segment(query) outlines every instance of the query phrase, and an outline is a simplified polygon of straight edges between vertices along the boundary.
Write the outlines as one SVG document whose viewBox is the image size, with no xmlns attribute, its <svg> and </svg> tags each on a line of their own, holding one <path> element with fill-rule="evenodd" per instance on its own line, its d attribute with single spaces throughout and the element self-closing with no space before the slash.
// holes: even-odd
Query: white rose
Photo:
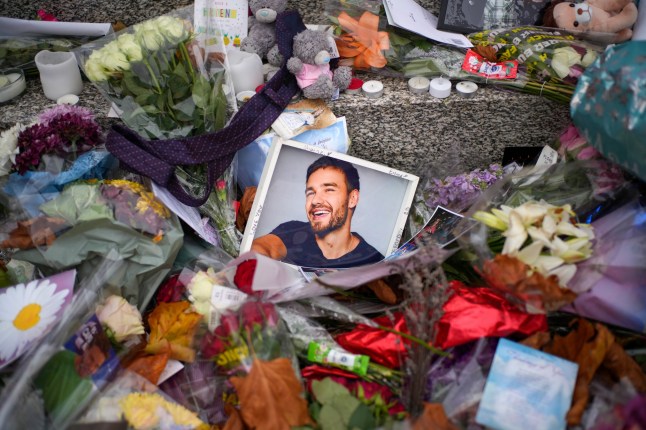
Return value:
<svg viewBox="0 0 646 430">
<path fill-rule="evenodd" d="M 166 16 L 162 16 L 156 20 L 157 27 L 160 33 L 172 44 L 176 44 L 183 40 L 187 38 L 188 34 L 185 27 L 183 20 Z"/>
<path fill-rule="evenodd" d="M 93 82 L 100 82 L 108 80 L 108 75 L 100 60 L 91 58 L 87 60 L 84 67 L 84 71 L 89 80 Z"/>
<path fill-rule="evenodd" d="M 117 342 L 121 342 L 131 335 L 140 335 L 145 333 L 141 315 L 136 307 L 127 302 L 124 298 L 116 295 L 112 295 L 106 300 L 104 304 L 97 309 L 96 315 L 102 325 L 106 326 L 114 333 L 114 337 Z"/>
<path fill-rule="evenodd" d="M 105 52 L 101 59 L 102 64 L 106 70 L 121 71 L 130 70 L 130 64 L 128 59 L 124 53 L 118 50 L 111 50 Z"/>
<path fill-rule="evenodd" d="M 135 37 L 139 44 L 147 49 L 154 51 L 159 49 L 164 43 L 164 38 L 160 32 L 153 22 L 148 21 L 135 27 Z"/>
<path fill-rule="evenodd" d="M 118 45 L 121 51 L 125 54 L 129 61 L 141 61 L 143 58 L 143 53 L 140 45 L 136 43 L 134 35 L 130 34 L 124 34 L 118 38 Z"/>
<path fill-rule="evenodd" d="M 0 176 L 4 176 L 10 173 L 12 166 L 15 162 L 15 158 L 19 151 L 17 147 L 18 139 L 18 134 L 25 128 L 22 124 L 18 123 L 11 128 L 0 133 Z"/>
</svg>

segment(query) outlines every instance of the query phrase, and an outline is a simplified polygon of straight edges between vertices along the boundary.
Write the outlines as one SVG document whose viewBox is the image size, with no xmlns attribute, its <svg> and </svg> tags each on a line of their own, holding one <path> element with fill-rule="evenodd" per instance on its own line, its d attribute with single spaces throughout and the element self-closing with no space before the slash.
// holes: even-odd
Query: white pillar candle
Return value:
<svg viewBox="0 0 646 430">
<path fill-rule="evenodd" d="M 471 97 L 475 94 L 478 89 L 477 84 L 471 81 L 460 81 L 456 86 L 456 90 L 460 96 L 467 98 Z"/>
<path fill-rule="evenodd" d="M 262 61 L 257 54 L 233 50 L 227 52 L 227 61 L 229 65 L 229 72 L 233 83 L 235 94 L 245 91 L 254 91 L 260 85 L 264 83 L 263 66 Z"/>
<path fill-rule="evenodd" d="M 373 80 L 365 82 L 362 86 L 362 90 L 365 95 L 369 98 L 379 98 L 383 93 L 384 88 L 383 84 L 379 81 Z"/>
<path fill-rule="evenodd" d="M 447 79 L 440 77 L 439 78 L 435 78 L 431 80 L 430 85 L 430 89 L 429 91 L 432 96 L 438 98 L 445 98 L 449 96 L 451 92 L 452 83 Z"/>
<path fill-rule="evenodd" d="M 6 71 L 0 74 L 0 103 L 6 102 L 18 96 L 25 90 L 26 86 L 24 76 L 20 70 L 12 71 Z"/>
<path fill-rule="evenodd" d="M 70 52 L 52 52 L 44 49 L 35 55 L 35 62 L 40 74 L 40 78 L 44 93 L 47 98 L 55 101 L 61 96 L 69 94 L 79 95 L 83 89 L 83 85 L 78 65 L 74 54 Z"/>
<path fill-rule="evenodd" d="M 409 89 L 412 93 L 419 94 L 426 94 L 429 90 L 430 82 L 427 78 L 420 76 L 416 76 L 408 80 L 408 85 Z"/>
</svg>

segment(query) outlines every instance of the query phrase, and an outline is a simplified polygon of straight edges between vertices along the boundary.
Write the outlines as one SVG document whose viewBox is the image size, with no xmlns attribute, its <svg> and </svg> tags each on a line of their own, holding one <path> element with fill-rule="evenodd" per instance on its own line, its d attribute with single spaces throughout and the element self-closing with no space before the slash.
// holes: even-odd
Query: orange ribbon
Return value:
<svg viewBox="0 0 646 430">
<path fill-rule="evenodd" d="M 358 21 L 350 16 L 345 12 L 341 13 L 338 18 L 340 26 L 349 33 L 343 35 L 337 43 L 339 54 L 343 57 L 350 58 L 354 58 L 354 68 L 369 68 L 371 67 L 382 68 L 388 63 L 381 51 L 390 48 L 388 32 L 382 31 L 378 31 L 379 17 L 367 11 L 362 14 Z"/>
</svg>

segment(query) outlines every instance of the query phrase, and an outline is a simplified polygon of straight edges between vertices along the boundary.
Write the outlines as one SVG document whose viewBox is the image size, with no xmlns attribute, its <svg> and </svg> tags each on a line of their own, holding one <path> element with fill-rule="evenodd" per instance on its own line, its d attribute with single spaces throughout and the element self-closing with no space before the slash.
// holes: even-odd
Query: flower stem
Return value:
<svg viewBox="0 0 646 430">
<path fill-rule="evenodd" d="M 396 334 L 412 342 L 419 344 L 433 353 L 440 356 L 445 357 L 449 355 L 449 353 L 436 348 L 424 341 L 416 337 L 406 333 L 384 326 L 378 325 L 377 328 L 392 333 Z"/>
</svg>

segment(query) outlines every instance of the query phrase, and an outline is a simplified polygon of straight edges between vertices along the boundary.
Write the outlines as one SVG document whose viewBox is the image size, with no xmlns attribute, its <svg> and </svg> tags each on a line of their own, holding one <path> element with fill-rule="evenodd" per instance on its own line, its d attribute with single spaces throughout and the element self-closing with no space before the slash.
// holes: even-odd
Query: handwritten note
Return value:
<svg viewBox="0 0 646 430">
<path fill-rule="evenodd" d="M 413 0 L 383 0 L 384 8 L 390 25 L 396 26 L 410 31 L 439 42 L 448 44 L 462 48 L 468 48 L 474 46 L 464 35 L 460 34 L 437 30 L 438 18 L 424 8 Z"/>
</svg>

